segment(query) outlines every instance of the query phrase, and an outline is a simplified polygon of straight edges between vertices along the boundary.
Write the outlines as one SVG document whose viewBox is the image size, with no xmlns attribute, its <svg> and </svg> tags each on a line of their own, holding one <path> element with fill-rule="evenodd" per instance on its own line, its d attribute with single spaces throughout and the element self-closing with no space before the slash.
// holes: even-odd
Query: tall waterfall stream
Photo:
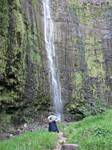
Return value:
<svg viewBox="0 0 112 150">
<path fill-rule="evenodd" d="M 50 4 L 50 0 L 43 0 L 44 16 L 44 31 L 45 41 L 45 45 L 47 53 L 48 63 L 49 71 L 50 87 L 52 95 L 53 102 L 54 106 L 54 110 L 56 114 L 59 118 L 60 119 L 61 119 L 63 110 L 63 106 L 61 96 L 61 88 L 59 76 L 59 72 L 56 54 L 54 40 L 54 26 L 53 21 L 51 17 L 51 11 Z"/>
</svg>

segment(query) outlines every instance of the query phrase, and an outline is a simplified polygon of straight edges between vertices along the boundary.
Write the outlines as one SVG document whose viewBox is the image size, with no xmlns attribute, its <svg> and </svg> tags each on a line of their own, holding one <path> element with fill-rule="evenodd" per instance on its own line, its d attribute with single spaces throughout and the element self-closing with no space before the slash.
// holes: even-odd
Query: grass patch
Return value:
<svg viewBox="0 0 112 150">
<path fill-rule="evenodd" d="M 72 143 L 79 144 L 80 148 L 80 150 L 112 150 L 112 120 L 111 118 L 112 114 L 112 110 L 108 110 L 107 112 L 100 114 L 96 116 L 91 116 L 86 118 L 81 121 L 73 123 L 65 124 L 58 124 L 59 127 L 61 131 L 65 133 L 67 137 L 68 143 Z M 58 134 L 54 133 L 49 133 L 48 131 L 44 130 L 37 130 L 39 131 L 31 132 L 27 132 L 24 134 L 20 136 L 15 137 L 11 139 L 2 141 L 0 143 L 0 150 L 53 150 L 53 149 L 57 143 L 58 138 Z"/>
<path fill-rule="evenodd" d="M 82 121 L 75 123 L 70 123 L 66 128 L 65 126 L 64 131 L 68 138 L 68 142 L 71 143 L 75 143 L 80 145 L 80 150 L 112 150 L 112 118 L 111 120 L 112 114 L 112 110 L 108 110 L 108 111 L 102 114 L 95 116 L 88 117 L 86 118 Z"/>
<path fill-rule="evenodd" d="M 57 134 L 55 133 L 50 133 L 46 131 L 42 130 L 37 130 L 39 131 L 31 132 L 27 132 L 24 134 L 20 136 L 15 137 L 11 139 L 3 141 L 0 142 L 0 150 L 52 150 L 55 146 L 57 142 Z"/>
</svg>

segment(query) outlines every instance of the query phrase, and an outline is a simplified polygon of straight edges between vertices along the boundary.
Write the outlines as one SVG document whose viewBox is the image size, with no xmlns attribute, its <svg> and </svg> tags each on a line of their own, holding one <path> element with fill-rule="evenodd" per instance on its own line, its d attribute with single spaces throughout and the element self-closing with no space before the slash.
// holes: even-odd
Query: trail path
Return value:
<svg viewBox="0 0 112 150">
<path fill-rule="evenodd" d="M 58 138 L 58 142 L 56 148 L 53 150 L 61 150 L 62 143 L 63 144 L 65 144 L 67 139 L 64 135 L 63 132 L 60 132 L 58 136 L 59 140 Z"/>
<path fill-rule="evenodd" d="M 79 145 L 75 144 L 70 144 L 66 143 L 67 139 L 64 135 L 63 132 L 60 132 L 58 136 L 59 139 L 58 140 L 57 147 L 56 145 L 55 149 L 52 150 L 79 150 Z"/>
</svg>

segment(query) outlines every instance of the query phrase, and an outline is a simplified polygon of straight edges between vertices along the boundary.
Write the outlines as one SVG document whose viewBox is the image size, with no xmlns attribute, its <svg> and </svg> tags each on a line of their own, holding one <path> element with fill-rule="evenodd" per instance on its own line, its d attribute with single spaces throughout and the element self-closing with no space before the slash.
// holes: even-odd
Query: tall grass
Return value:
<svg viewBox="0 0 112 150">
<path fill-rule="evenodd" d="M 0 150 L 52 150 L 55 146 L 57 142 L 57 134 L 55 133 L 50 133 L 46 131 L 42 130 L 40 130 L 38 131 L 32 132 L 28 132 L 20 136 L 15 137 L 11 139 L 3 141 L 0 142 Z"/>
<path fill-rule="evenodd" d="M 64 131 L 68 138 L 68 142 L 71 143 L 75 143 L 79 144 L 80 148 L 80 150 L 112 150 L 112 110 L 108 110 L 108 111 L 104 113 L 94 117 L 93 116 L 85 118 L 84 120 L 76 123 L 71 123 L 69 126 L 65 127 Z"/>
</svg>

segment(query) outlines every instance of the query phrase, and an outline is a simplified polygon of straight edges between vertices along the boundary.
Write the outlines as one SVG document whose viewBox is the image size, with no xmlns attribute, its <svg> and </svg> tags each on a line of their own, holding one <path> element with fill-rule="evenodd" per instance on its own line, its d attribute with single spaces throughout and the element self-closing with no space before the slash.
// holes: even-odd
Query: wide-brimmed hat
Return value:
<svg viewBox="0 0 112 150">
<path fill-rule="evenodd" d="M 59 120 L 57 116 L 53 115 L 49 115 L 51 116 L 48 116 L 48 120 L 51 121 L 58 121 Z"/>
</svg>

